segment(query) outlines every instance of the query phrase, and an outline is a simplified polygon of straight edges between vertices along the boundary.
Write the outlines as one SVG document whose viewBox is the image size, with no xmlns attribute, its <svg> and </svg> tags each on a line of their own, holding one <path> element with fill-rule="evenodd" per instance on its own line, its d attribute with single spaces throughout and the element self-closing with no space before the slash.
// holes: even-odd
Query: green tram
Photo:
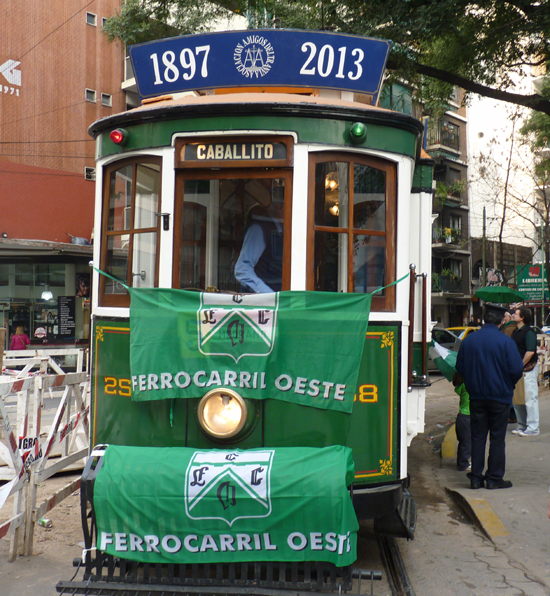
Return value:
<svg viewBox="0 0 550 596">
<path fill-rule="evenodd" d="M 358 519 L 373 519 L 378 533 L 413 538 L 416 515 L 407 472 L 407 448 L 424 423 L 429 294 L 433 162 L 422 152 L 423 124 L 410 116 L 375 107 L 377 94 L 325 90 L 314 77 L 311 87 L 238 85 L 198 92 L 171 91 L 143 98 L 141 107 L 94 122 L 89 131 L 97 143 L 96 240 L 94 250 L 92 365 L 92 453 L 82 479 L 83 523 L 86 544 L 84 582 L 60 583 L 57 588 L 93 593 L 138 584 L 190 593 L 238 593 L 244 588 L 325 590 L 344 578 L 344 590 L 351 588 L 350 567 L 315 554 L 349 552 L 349 534 L 314 532 L 308 525 L 289 534 L 288 543 L 296 558 L 285 555 L 274 530 L 286 521 L 266 518 L 267 486 L 273 492 L 268 511 L 275 512 L 277 499 L 295 491 L 304 495 L 303 505 L 283 505 L 300 518 L 311 512 L 320 519 L 339 508 L 341 496 L 333 495 L 334 468 Z M 255 372 L 249 352 L 240 352 L 223 374 L 208 367 L 208 337 L 177 343 L 183 333 L 192 334 L 235 306 L 249 305 L 259 318 L 255 328 L 241 311 L 217 338 L 235 345 L 274 316 L 273 297 L 281 304 L 287 294 L 292 297 L 319 296 L 343 300 L 372 296 L 366 332 L 360 335 L 358 366 L 348 411 L 306 405 L 302 397 L 325 402 L 343 400 L 343 387 L 326 380 L 324 369 L 301 377 L 282 373 L 275 381 L 284 398 L 263 397 L 270 371 Z M 155 313 L 134 342 L 134 289 L 149 294 L 157 289 L 172 295 L 196 296 L 200 303 L 199 318 L 167 322 Z M 281 341 L 278 347 L 299 370 L 314 360 L 328 320 L 345 336 L 357 324 L 345 302 L 336 302 L 328 318 L 314 312 L 311 331 L 293 333 L 301 341 Z M 250 501 L 232 518 L 215 518 L 226 530 L 206 538 L 195 528 L 215 500 L 222 510 L 234 508 L 241 497 Z M 162 527 L 156 531 L 127 531 L 98 529 L 100 517 L 116 518 L 117 510 L 126 521 L 141 512 Z M 154 77 L 175 78 L 175 51 L 144 43 Z M 165 494 L 170 509 L 187 512 L 185 536 L 170 527 L 179 524 L 144 494 L 148 491 Z M 302 51 L 317 43 L 319 71 L 328 70 L 329 44 L 351 37 L 317 33 L 325 39 L 302 42 Z M 217 479 L 211 479 L 210 501 L 177 491 L 200 486 L 221 457 L 225 460 Z M 179 51 L 181 82 L 194 58 L 197 72 L 206 49 Z M 135 374 L 131 352 L 140 350 L 144 359 L 158 374 Z M 168 387 L 183 390 L 164 399 L 135 396 Z M 181 357 L 179 374 L 162 373 L 162 365 L 175 355 Z M 99 505 L 98 484 L 111 451 L 109 480 L 103 482 L 103 504 Z M 304 475 L 304 460 L 312 486 L 296 489 L 294 475 Z M 203 364 L 192 370 L 185 357 L 206 354 Z M 227 463 L 236 458 L 248 462 L 235 472 Z M 335 361 L 347 345 L 328 346 Z M 261 51 L 266 43 L 245 37 Z M 256 35 L 267 39 L 272 31 L 258 31 Z M 238 532 L 248 516 L 249 530 Z M 284 468 L 270 467 L 279 458 Z M 324 502 L 316 513 L 314 500 Z"/>
</svg>

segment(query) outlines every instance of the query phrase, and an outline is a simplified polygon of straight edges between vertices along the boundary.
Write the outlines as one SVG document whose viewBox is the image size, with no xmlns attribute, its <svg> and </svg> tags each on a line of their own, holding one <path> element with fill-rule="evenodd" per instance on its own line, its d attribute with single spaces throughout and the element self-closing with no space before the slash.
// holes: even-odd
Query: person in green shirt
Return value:
<svg viewBox="0 0 550 596">
<path fill-rule="evenodd" d="M 457 457 L 457 466 L 460 471 L 471 471 L 471 440 L 470 417 L 470 398 L 465 386 L 463 377 L 457 372 L 453 373 L 452 382 L 456 392 L 459 396 L 459 412 L 456 419 L 456 433 L 458 442 Z"/>
</svg>

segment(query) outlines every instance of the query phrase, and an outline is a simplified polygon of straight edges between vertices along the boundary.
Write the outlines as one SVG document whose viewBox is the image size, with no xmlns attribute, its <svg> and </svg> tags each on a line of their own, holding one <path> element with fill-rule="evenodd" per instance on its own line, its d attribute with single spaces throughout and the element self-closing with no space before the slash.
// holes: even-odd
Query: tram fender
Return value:
<svg viewBox="0 0 550 596">
<path fill-rule="evenodd" d="M 417 515 L 416 504 L 410 492 L 405 488 L 403 491 L 403 497 L 398 507 L 389 514 L 375 519 L 374 524 L 375 532 L 383 535 L 402 538 L 413 539 L 416 525 Z"/>
</svg>

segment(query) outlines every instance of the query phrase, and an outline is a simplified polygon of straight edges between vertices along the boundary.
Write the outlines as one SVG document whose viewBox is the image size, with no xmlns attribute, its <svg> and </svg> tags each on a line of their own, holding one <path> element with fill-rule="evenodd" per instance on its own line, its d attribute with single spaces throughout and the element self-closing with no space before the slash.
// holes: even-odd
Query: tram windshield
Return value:
<svg viewBox="0 0 550 596">
<path fill-rule="evenodd" d="M 283 284 L 283 258 L 285 179 L 281 178 L 250 178 L 194 179 L 184 181 L 181 214 L 181 236 L 179 254 L 179 288 L 204 290 L 214 288 L 222 292 L 259 293 L 281 291 Z"/>
</svg>

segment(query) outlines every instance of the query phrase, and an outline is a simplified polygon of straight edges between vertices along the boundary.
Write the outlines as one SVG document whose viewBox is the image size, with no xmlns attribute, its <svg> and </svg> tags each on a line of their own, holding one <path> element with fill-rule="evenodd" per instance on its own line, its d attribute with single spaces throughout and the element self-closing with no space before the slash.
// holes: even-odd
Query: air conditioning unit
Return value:
<svg viewBox="0 0 550 596">
<path fill-rule="evenodd" d="M 85 178 L 86 180 L 95 181 L 96 177 L 96 169 L 92 167 L 85 167 Z"/>
</svg>

